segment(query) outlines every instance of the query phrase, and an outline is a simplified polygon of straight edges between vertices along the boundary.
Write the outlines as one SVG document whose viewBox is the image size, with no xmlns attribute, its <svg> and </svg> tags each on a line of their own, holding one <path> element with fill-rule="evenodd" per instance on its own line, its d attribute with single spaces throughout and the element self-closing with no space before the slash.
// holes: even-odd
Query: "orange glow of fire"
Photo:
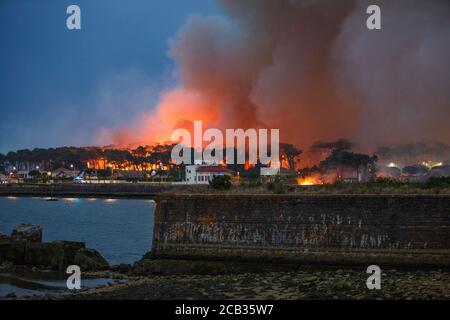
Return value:
<svg viewBox="0 0 450 320">
<path fill-rule="evenodd" d="M 309 186 L 322 184 L 322 183 L 319 179 L 312 177 L 299 177 L 297 180 L 297 184 L 300 185 L 305 186 Z"/>
<path fill-rule="evenodd" d="M 137 134 L 139 138 L 149 141 L 156 141 L 160 143 L 171 140 L 171 135 L 174 129 L 181 128 L 187 129 L 193 137 L 193 122 L 201 120 L 205 127 L 214 126 L 219 119 L 218 110 L 213 101 L 206 100 L 197 94 L 181 89 L 175 89 L 163 94 L 157 109 L 154 113 L 143 116 Z"/>
<path fill-rule="evenodd" d="M 206 97 L 182 88 L 176 88 L 161 94 L 159 103 L 157 107 L 153 112 L 141 114 L 132 127 L 125 126 L 116 130 L 110 130 L 103 128 L 98 131 L 94 140 L 96 144 L 106 145 L 110 144 L 120 148 L 126 148 L 135 143 L 148 144 L 171 142 L 179 142 L 177 141 L 172 141 L 172 134 L 175 129 L 181 128 L 186 129 L 193 135 L 193 121 L 202 121 L 205 129 L 219 127 L 221 101 L 216 99 Z"/>
</svg>

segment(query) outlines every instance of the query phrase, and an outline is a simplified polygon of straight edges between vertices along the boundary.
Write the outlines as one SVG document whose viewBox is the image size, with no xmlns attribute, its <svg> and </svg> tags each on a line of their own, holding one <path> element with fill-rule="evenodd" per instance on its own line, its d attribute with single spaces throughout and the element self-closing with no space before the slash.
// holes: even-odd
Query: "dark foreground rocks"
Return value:
<svg viewBox="0 0 450 320">
<path fill-rule="evenodd" d="M 227 261 L 206 261 L 155 259 L 143 259 L 133 266 L 123 264 L 114 266 L 107 271 L 88 272 L 83 276 L 108 277 L 113 281 L 106 286 L 78 291 L 69 295 L 54 295 L 30 298 L 35 299 L 74 299 L 78 300 L 107 299 L 182 299 L 235 299 L 262 300 L 266 299 L 309 300 L 323 299 L 340 300 L 348 300 L 383 299 L 388 300 L 429 299 L 450 300 L 450 269 L 394 269 L 381 267 L 381 290 L 369 290 L 366 285 L 368 275 L 364 266 L 359 267 L 290 265 L 284 265 L 253 263 L 238 263 Z"/>
<path fill-rule="evenodd" d="M 84 248 L 80 248 L 75 254 L 74 259 L 72 264 L 77 265 L 83 270 L 87 271 L 94 270 L 106 270 L 109 266 L 107 262 L 101 255 L 99 252 L 93 249 Z"/>
<path fill-rule="evenodd" d="M 366 267 L 356 267 L 280 264 L 246 263 L 227 261 L 179 260 L 150 258 L 146 256 L 136 264 L 130 270 L 124 267 L 126 282 L 106 287 L 75 294 L 64 298 L 73 299 L 193 299 L 262 299 L 286 299 L 290 300 L 341 299 L 350 300 L 373 299 L 401 300 L 412 299 L 450 299 L 450 270 L 434 269 L 422 269 L 424 270 L 382 268 L 381 283 L 381 290 L 369 290 L 366 284 L 368 276 Z M 113 270 L 120 271 L 118 266 Z"/>
<path fill-rule="evenodd" d="M 28 224 L 20 224 L 14 228 L 11 234 L 11 239 L 15 241 L 37 242 L 38 243 L 42 242 L 42 237 L 43 231 L 41 226 L 34 225 Z"/>
<path fill-rule="evenodd" d="M 442 270 L 396 270 L 390 269 L 382 271 L 381 290 L 369 290 L 366 285 L 367 275 L 365 269 L 338 269 L 334 268 L 324 269 L 319 269 L 316 267 L 287 272 L 242 273 L 238 274 L 206 275 L 165 275 L 141 277 L 129 277 L 126 284 L 120 284 L 76 294 L 66 298 L 73 299 L 208 299 L 256 299 L 260 300 L 269 299 L 305 300 L 326 299 L 348 299 L 352 300 L 375 299 L 397 300 L 420 299 L 450 299 L 450 272 Z"/>
<path fill-rule="evenodd" d="M 107 261 L 95 250 L 86 248 L 84 242 L 64 241 L 59 240 L 47 243 L 41 242 L 42 238 L 42 228 L 38 226 L 26 225 L 20 225 L 14 229 L 10 237 L 4 237 L 0 238 L 0 263 L 7 261 L 11 262 L 15 265 L 25 265 L 45 269 L 64 271 L 70 265 L 78 265 L 82 271 L 105 270 L 109 268 Z"/>
<path fill-rule="evenodd" d="M 11 242 L 10 238 L 1 232 L 0 233 L 0 262 L 4 261 L 8 258 L 9 254 L 10 246 Z"/>
<path fill-rule="evenodd" d="M 229 261 L 216 261 L 194 260 L 164 259 L 142 259 L 134 265 L 129 274 L 133 276 L 171 275 L 216 275 L 229 274 L 252 273 L 257 273 L 275 271 L 282 271 L 295 270 L 297 266 L 296 264 L 267 264 L 249 263 Z"/>
</svg>

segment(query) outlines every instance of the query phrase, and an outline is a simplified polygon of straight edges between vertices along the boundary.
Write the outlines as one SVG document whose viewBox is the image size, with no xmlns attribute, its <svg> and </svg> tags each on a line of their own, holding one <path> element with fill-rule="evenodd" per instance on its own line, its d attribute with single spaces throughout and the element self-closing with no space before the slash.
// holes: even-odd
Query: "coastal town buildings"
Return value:
<svg viewBox="0 0 450 320">
<path fill-rule="evenodd" d="M 202 165 L 196 164 L 198 165 L 190 165 L 186 166 L 185 173 L 185 182 L 188 184 L 209 184 L 210 180 L 211 182 L 215 176 L 232 175 L 232 171 L 224 166 L 216 165 Z"/>
</svg>

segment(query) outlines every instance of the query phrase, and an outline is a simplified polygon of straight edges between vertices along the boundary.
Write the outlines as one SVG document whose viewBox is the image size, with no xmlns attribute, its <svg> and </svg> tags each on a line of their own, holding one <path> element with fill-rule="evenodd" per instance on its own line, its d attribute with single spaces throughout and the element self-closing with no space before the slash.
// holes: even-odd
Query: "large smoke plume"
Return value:
<svg viewBox="0 0 450 320">
<path fill-rule="evenodd" d="M 206 125 L 222 128 L 280 128 L 281 140 L 307 149 L 316 140 L 327 141 L 342 137 L 350 138 L 366 150 L 381 144 L 401 143 L 413 140 L 435 139 L 450 142 L 450 3 L 445 0 L 328 1 L 298 0 L 222 0 L 221 4 L 224 12 L 221 16 L 192 16 L 170 42 L 169 54 L 176 61 L 179 86 L 162 93 L 156 110 L 143 117 L 137 127 L 116 133 L 114 142 L 123 144 L 124 131 L 127 141 L 166 141 L 175 127 L 188 126 L 191 121 L 202 120 Z M 380 5 L 382 14 L 382 29 L 371 31 L 366 28 L 366 8 L 372 4 Z"/>
</svg>

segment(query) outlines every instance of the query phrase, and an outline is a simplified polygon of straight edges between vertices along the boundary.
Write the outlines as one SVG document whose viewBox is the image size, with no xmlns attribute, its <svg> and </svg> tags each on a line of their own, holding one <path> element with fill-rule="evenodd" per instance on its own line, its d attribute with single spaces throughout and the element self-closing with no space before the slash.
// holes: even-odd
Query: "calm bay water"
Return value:
<svg viewBox="0 0 450 320">
<path fill-rule="evenodd" d="M 127 263 L 132 263 L 140 259 L 142 255 L 150 250 L 151 244 L 155 204 L 152 200 L 129 199 L 73 198 L 61 198 L 57 201 L 47 201 L 43 198 L 27 197 L 0 197 L 0 231 L 6 234 L 10 234 L 13 228 L 20 223 L 31 223 L 43 226 L 43 241 L 47 242 L 57 240 L 84 241 L 87 247 L 96 249 L 107 259 L 110 264 Z"/>
</svg>

